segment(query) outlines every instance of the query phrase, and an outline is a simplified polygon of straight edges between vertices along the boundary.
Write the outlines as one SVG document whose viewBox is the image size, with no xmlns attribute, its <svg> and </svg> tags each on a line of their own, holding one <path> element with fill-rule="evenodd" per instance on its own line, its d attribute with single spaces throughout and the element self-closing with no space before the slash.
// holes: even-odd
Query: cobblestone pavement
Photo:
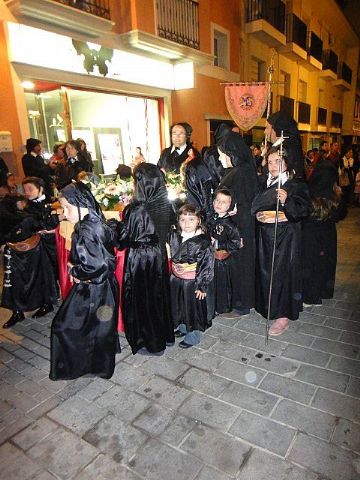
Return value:
<svg viewBox="0 0 360 480">
<path fill-rule="evenodd" d="M 111 380 L 83 378 L 78 380 L 53 382 L 48 379 L 49 361 L 49 333 L 52 316 L 36 320 L 27 319 L 10 331 L 0 329 L 0 478 L 8 480 L 49 479 L 195 480 L 356 480 L 360 478 L 360 274 L 359 210 L 351 209 L 349 216 L 339 227 L 339 260 L 335 298 L 322 306 L 307 309 L 284 335 L 264 346 L 264 322 L 255 312 L 243 318 L 218 318 L 204 336 L 200 347 L 184 351 L 176 346 L 168 349 L 163 357 L 132 356 L 123 338 L 123 353 L 118 356 L 115 374 Z M 1 325 L 8 316 L 8 311 L 1 310 Z"/>
</svg>

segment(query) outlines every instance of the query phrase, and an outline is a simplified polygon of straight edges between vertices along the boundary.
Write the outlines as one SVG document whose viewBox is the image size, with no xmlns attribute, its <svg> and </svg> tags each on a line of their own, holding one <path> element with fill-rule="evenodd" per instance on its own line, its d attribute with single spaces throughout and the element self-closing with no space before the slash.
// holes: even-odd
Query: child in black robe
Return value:
<svg viewBox="0 0 360 480">
<path fill-rule="evenodd" d="M 93 375 L 108 379 L 112 376 L 115 366 L 115 354 L 120 351 L 117 332 L 119 291 L 115 275 L 114 233 L 106 223 L 99 206 L 88 188 L 82 183 L 68 185 L 61 191 L 60 202 L 64 210 L 64 214 L 68 221 L 75 224 L 71 247 L 69 272 L 74 282 L 72 289 L 54 318 L 51 330 L 51 361 L 50 380 L 74 379 L 86 375 Z"/>
<path fill-rule="evenodd" d="M 286 152 L 284 150 L 284 160 L 280 163 L 279 148 L 271 148 L 266 155 L 269 172 L 268 176 L 262 178 L 262 191 L 255 198 L 252 205 L 252 212 L 256 217 L 256 240 L 257 244 L 256 259 L 255 310 L 267 319 L 271 273 L 272 255 L 274 246 L 276 207 L 279 199 L 279 221 L 277 226 L 270 313 L 269 318 L 274 321 L 269 330 L 269 335 L 276 336 L 280 335 L 289 327 L 289 320 L 296 320 L 302 308 L 301 244 L 301 220 L 308 216 L 311 210 L 310 198 L 307 186 L 301 179 L 293 178 L 292 171 L 288 169 Z M 278 178 L 280 174 L 280 188 L 278 188 Z"/>
<path fill-rule="evenodd" d="M 37 220 L 30 213 L 25 211 L 26 203 L 25 197 L 17 196 L 4 197 L 0 205 L 0 221 L 1 227 L 0 244 L 6 243 L 4 254 L 4 283 L 1 302 L 2 307 L 12 310 L 12 315 L 2 328 L 10 328 L 25 318 L 24 312 L 31 311 L 38 309 L 37 312 L 43 312 L 44 305 L 51 305 L 56 299 L 56 284 L 49 259 L 37 231 Z"/>
<path fill-rule="evenodd" d="M 233 279 L 231 267 L 232 253 L 242 248 L 243 242 L 237 225 L 233 222 L 229 212 L 232 208 L 232 198 L 231 193 L 227 188 L 223 187 L 216 190 L 213 205 L 215 213 L 211 222 L 211 230 L 210 232 L 215 250 L 214 283 L 215 309 L 218 314 L 231 312 L 233 308 L 232 297 L 232 281 L 246 281 L 246 279 Z"/>
<path fill-rule="evenodd" d="M 45 183 L 43 179 L 35 177 L 26 177 L 22 183 L 24 190 L 24 194 L 28 200 L 26 211 L 33 216 L 36 230 L 41 236 L 41 243 L 42 243 L 51 263 L 55 280 L 58 281 L 58 265 L 56 244 L 55 229 L 63 217 L 52 212 L 52 208 L 45 194 Z M 52 304 L 45 305 L 37 312 L 33 316 L 33 318 L 40 317 L 54 310 Z"/>
<path fill-rule="evenodd" d="M 207 289 L 213 278 L 214 266 L 214 255 L 210 239 L 200 228 L 201 216 L 194 206 L 187 204 L 179 209 L 179 231 L 173 231 L 170 235 L 169 242 L 172 261 L 172 272 L 170 280 L 171 308 L 175 331 L 175 337 L 185 337 L 178 345 L 182 348 L 187 348 L 200 343 L 200 332 L 211 326 L 208 319 L 206 299 Z"/>
</svg>

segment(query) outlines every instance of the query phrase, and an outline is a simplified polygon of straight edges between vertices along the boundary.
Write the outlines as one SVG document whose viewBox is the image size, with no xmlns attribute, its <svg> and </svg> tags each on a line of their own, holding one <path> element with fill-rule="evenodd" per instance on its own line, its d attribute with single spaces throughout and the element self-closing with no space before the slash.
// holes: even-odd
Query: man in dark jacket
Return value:
<svg viewBox="0 0 360 480">
<path fill-rule="evenodd" d="M 50 167 L 45 164 L 42 156 L 40 155 L 41 151 L 41 141 L 37 139 L 33 138 L 29 138 L 26 142 L 26 148 L 27 152 L 22 158 L 22 164 L 25 177 L 35 177 L 42 178 L 45 183 L 45 194 L 49 197 L 51 194 L 51 189 L 50 185 L 51 181 L 51 171 Z"/>
</svg>

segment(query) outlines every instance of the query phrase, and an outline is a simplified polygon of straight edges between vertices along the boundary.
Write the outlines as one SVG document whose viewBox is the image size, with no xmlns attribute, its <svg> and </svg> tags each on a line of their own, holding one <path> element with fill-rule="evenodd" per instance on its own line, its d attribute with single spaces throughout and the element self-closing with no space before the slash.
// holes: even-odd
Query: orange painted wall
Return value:
<svg viewBox="0 0 360 480">
<path fill-rule="evenodd" d="M 224 86 L 220 85 L 221 81 L 217 79 L 212 78 L 201 75 L 196 75 L 196 89 L 175 91 L 172 95 L 172 117 L 173 123 L 184 121 L 190 123 L 193 128 L 192 139 L 196 147 L 200 150 L 205 145 L 207 145 L 207 123 L 204 117 L 204 113 L 208 113 L 220 115 L 228 115 L 224 97 Z"/>
<path fill-rule="evenodd" d="M 11 171 L 17 176 L 23 177 L 23 173 L 21 165 L 21 158 L 23 154 L 21 150 L 21 147 L 23 143 L 21 136 L 20 125 L 16 107 L 14 89 L 12 83 L 12 79 L 6 44 L 6 38 L 3 21 L 0 24 L 0 63 L 1 67 L 0 86 L 0 131 L 10 131 L 12 135 L 13 153 L 0 153 L 1 156 L 5 161 Z"/>
<path fill-rule="evenodd" d="M 199 5 L 200 42 L 200 50 L 210 54 L 212 49 L 211 40 L 211 27 L 210 22 L 217 24 L 226 29 L 230 32 L 230 70 L 234 72 L 239 72 L 240 40 L 239 42 L 240 32 L 240 2 L 237 0 L 200 0 Z"/>
<path fill-rule="evenodd" d="M 137 29 L 147 33 L 155 34 L 155 9 L 154 0 L 111 0 L 110 4 L 111 14 L 111 19 L 115 22 L 115 26 L 113 28 L 113 32 L 122 33 Z"/>
</svg>

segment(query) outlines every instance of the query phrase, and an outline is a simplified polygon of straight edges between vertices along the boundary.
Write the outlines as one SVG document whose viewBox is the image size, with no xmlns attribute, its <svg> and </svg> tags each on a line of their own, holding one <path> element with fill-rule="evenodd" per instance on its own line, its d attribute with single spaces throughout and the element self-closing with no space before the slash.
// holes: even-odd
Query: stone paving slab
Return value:
<svg viewBox="0 0 360 480">
<path fill-rule="evenodd" d="M 296 430 L 260 416 L 247 412 L 243 411 L 234 423 L 230 430 L 230 433 L 256 446 L 261 447 L 284 457 L 294 437 Z"/>
<path fill-rule="evenodd" d="M 358 460 L 355 455 L 340 448 L 304 434 L 300 433 L 299 434 L 288 458 L 296 463 L 309 468 L 323 475 L 332 480 L 360 480 L 360 470 Z"/>
</svg>

